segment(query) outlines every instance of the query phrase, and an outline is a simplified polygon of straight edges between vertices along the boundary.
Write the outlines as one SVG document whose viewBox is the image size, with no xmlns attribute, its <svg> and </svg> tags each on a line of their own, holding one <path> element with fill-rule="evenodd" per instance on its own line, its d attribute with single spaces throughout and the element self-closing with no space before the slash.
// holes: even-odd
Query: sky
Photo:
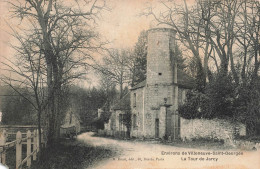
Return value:
<svg viewBox="0 0 260 169">
<path fill-rule="evenodd" d="M 112 42 L 113 47 L 125 48 L 132 47 L 137 40 L 139 33 L 143 30 L 149 29 L 150 20 L 145 17 L 139 17 L 137 16 L 142 10 L 147 2 L 152 2 L 152 0 L 107 0 L 107 4 L 111 9 L 111 11 L 104 11 L 98 23 L 98 29 L 101 35 Z M 3 0 L 0 0 L 0 56 L 8 56 L 10 52 L 10 48 L 8 45 L 9 42 L 12 42 L 12 37 L 6 32 L 10 32 L 10 27 L 9 29 L 7 23 L 15 27 L 19 25 L 19 22 L 13 19 L 10 19 L 9 5 Z"/>
<path fill-rule="evenodd" d="M 110 7 L 111 11 L 107 11 L 103 12 L 102 17 L 98 22 L 98 30 L 102 37 L 111 41 L 111 47 L 116 48 L 133 48 L 135 43 L 136 43 L 139 35 L 142 30 L 146 30 L 155 26 L 155 25 L 151 17 L 139 16 L 139 15 L 144 9 L 148 5 L 157 6 L 159 1 L 160 0 L 107 0 L 107 5 Z M 8 23 L 13 27 L 19 26 L 19 21 L 10 18 L 9 6 L 4 0 L 0 0 L 0 61 L 3 61 L 3 57 L 11 58 L 13 54 L 9 44 L 13 42 L 11 36 L 7 33 L 10 32 L 10 28 L 8 28 Z M 81 82 L 80 85 L 86 86 L 86 84 L 92 86 L 98 83 L 97 79 L 93 78 L 95 76 L 93 73 L 89 77 L 91 80 L 87 82 Z M 194 0 L 187 0 L 188 4 Z M 174 0 L 180 2 L 183 0 Z"/>
<path fill-rule="evenodd" d="M 102 17 L 98 22 L 98 30 L 102 37 L 111 41 L 110 47 L 117 48 L 129 48 L 133 47 L 138 38 L 139 33 L 143 30 L 149 29 L 150 20 L 145 17 L 139 17 L 137 16 L 142 10 L 147 2 L 152 0 L 130 0 L 132 1 L 126 0 L 108 0 L 107 4 L 111 10 L 110 11 L 106 11 L 102 13 Z M 11 31 L 7 24 L 9 24 L 13 27 L 19 26 L 19 21 L 14 19 L 10 19 L 9 5 L 4 1 L 0 0 L 0 61 L 4 61 L 4 57 L 10 58 L 14 55 L 8 43 L 13 43 L 13 38 L 7 33 Z M 93 78 L 93 73 L 89 76 L 90 81 L 86 82 L 88 86 L 88 84 L 92 86 L 98 84 L 97 79 Z M 85 82 L 82 82 L 79 84 L 85 86 Z"/>
</svg>

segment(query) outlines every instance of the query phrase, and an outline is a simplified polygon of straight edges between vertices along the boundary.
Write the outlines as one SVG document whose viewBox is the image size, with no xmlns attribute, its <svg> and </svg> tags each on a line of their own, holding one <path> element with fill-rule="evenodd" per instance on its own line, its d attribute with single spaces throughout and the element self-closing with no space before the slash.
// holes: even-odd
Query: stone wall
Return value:
<svg viewBox="0 0 260 169">
<path fill-rule="evenodd" d="M 143 87 L 131 91 L 131 102 L 132 120 L 131 133 L 131 137 L 143 137 L 143 132 L 145 128 L 143 124 L 144 120 L 144 99 L 145 87 Z M 137 122 L 136 126 L 134 126 L 133 121 L 133 117 L 135 114 Z"/>
<path fill-rule="evenodd" d="M 182 141 L 183 140 L 190 140 L 194 138 L 208 138 L 222 140 L 226 141 L 229 140 L 233 140 L 235 133 L 236 133 L 241 136 L 245 136 L 246 134 L 246 127 L 244 124 L 240 123 L 234 123 L 227 120 L 217 119 L 208 120 L 206 119 L 187 119 L 181 118 L 181 129 L 180 133 Z"/>
<path fill-rule="evenodd" d="M 108 130 L 101 130 L 99 128 L 98 132 L 98 135 L 103 136 L 107 136 L 119 138 L 126 138 L 127 136 L 127 132 L 126 131 L 122 131 Z"/>
</svg>

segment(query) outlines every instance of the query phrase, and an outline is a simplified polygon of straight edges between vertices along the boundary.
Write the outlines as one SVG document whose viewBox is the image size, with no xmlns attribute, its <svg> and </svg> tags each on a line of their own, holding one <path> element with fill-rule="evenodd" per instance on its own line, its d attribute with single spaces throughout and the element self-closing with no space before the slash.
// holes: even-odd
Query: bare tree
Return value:
<svg viewBox="0 0 260 169">
<path fill-rule="evenodd" d="M 110 79 L 110 77 L 105 74 L 101 73 L 100 74 L 101 78 L 100 83 L 101 89 L 104 91 L 106 100 L 104 107 L 103 107 L 105 111 L 110 111 L 111 105 L 113 105 L 115 100 L 116 100 L 117 96 L 116 83 Z"/>
<path fill-rule="evenodd" d="M 46 72 L 43 54 L 40 49 L 41 45 L 40 39 L 36 38 L 37 34 L 29 35 L 25 37 L 21 36 L 14 29 L 12 34 L 18 41 L 18 45 L 12 45 L 12 47 L 16 52 L 16 61 L 9 60 L 7 57 L 5 62 L 1 62 L 2 66 L 2 70 L 6 71 L 11 72 L 12 76 L 2 75 L 0 80 L 12 88 L 16 93 L 29 102 L 37 113 L 37 121 L 39 133 L 39 139 L 40 151 L 41 149 L 41 142 L 42 116 L 45 109 L 48 103 L 48 100 L 46 94 Z M 25 88 L 30 93 L 24 93 L 17 89 L 17 85 L 21 88 Z"/>
<path fill-rule="evenodd" d="M 41 41 L 40 51 L 42 52 L 46 73 L 47 91 L 48 89 L 47 96 L 49 101 L 47 106 L 48 118 L 48 142 L 51 144 L 56 141 L 59 137 L 60 119 L 62 115 L 60 110 L 62 102 L 61 94 L 63 85 L 69 82 L 73 79 L 81 77 L 84 73 L 76 71 L 76 69 L 85 68 L 87 65 L 86 60 L 92 58 L 94 52 L 96 52 L 103 47 L 104 43 L 100 43 L 98 35 L 93 30 L 97 19 L 99 18 L 101 10 L 105 9 L 105 1 L 100 1 L 96 0 L 92 1 L 81 1 L 77 0 L 66 3 L 59 0 L 33 0 L 19 1 L 19 0 L 15 2 L 9 1 L 12 8 L 11 11 L 14 17 L 21 19 L 21 24 L 26 24 L 30 23 L 30 26 L 35 27 L 34 32 Z"/>
<path fill-rule="evenodd" d="M 241 67 L 241 78 L 243 83 L 246 83 L 247 79 L 248 73 L 250 73 L 250 69 L 253 73 L 252 74 L 252 78 L 253 82 L 256 79 L 259 68 L 260 62 L 258 57 L 260 53 L 259 48 L 260 48 L 259 43 L 260 20 L 259 14 L 259 10 L 260 4 L 256 1 L 252 1 L 248 2 L 246 1 L 242 1 L 241 8 L 241 9 L 238 14 L 238 21 L 234 24 L 236 24 L 237 32 L 236 37 L 239 48 L 238 47 L 237 57 L 242 60 Z M 249 66 L 252 65 L 254 66 Z"/>
<path fill-rule="evenodd" d="M 172 2 L 166 2 L 162 1 L 162 6 L 166 9 L 157 14 L 152 7 L 147 8 L 147 10 L 143 13 L 146 15 L 151 16 L 154 18 L 158 25 L 162 25 L 169 26 L 177 32 L 177 39 L 182 42 L 182 46 L 187 49 L 192 53 L 193 57 L 191 60 L 194 62 L 198 70 L 201 70 L 200 75 L 198 71 L 196 75 L 202 76 L 199 78 L 203 81 L 199 82 L 201 86 L 205 86 L 206 78 L 207 80 L 208 66 L 209 58 L 213 49 L 210 41 L 211 33 L 209 30 L 209 23 L 212 18 L 212 13 L 211 11 L 214 6 L 214 2 L 208 1 L 208 3 L 202 3 L 201 1 L 197 1 L 193 7 L 188 7 L 186 1 L 184 0 L 184 5 L 182 6 L 175 4 L 171 1 Z M 202 61 L 203 57 L 205 59 Z"/>
<path fill-rule="evenodd" d="M 236 67 L 241 63 L 237 56 L 237 52 L 242 46 L 244 55 L 243 67 L 241 76 L 245 77 L 245 69 L 250 65 L 246 65 L 250 59 L 247 51 L 250 46 L 255 52 L 254 56 L 255 72 L 257 72 L 259 63 L 257 58 L 257 54 L 259 51 L 259 32 L 259 2 L 255 1 L 249 2 L 245 0 L 231 0 L 223 1 L 215 0 L 211 1 L 207 0 L 197 0 L 193 6 L 188 6 L 185 0 L 183 0 L 183 5 L 179 5 L 175 4 L 171 1 L 162 1 L 162 5 L 166 8 L 158 13 L 157 14 L 151 6 L 143 13 L 146 15 L 152 16 L 159 25 L 166 25 L 176 30 L 178 39 L 188 51 L 192 53 L 193 57 L 192 61 L 196 66 L 198 70 L 203 70 L 202 74 L 203 84 L 209 75 L 209 62 L 216 66 L 214 70 L 220 72 L 225 76 L 228 74 L 229 67 L 237 86 L 240 82 L 240 78 L 239 73 Z"/>
<path fill-rule="evenodd" d="M 130 52 L 131 51 L 123 50 L 121 51 L 114 49 L 108 51 L 108 55 L 103 58 L 103 64 L 98 64 L 94 67 L 98 70 L 105 76 L 113 82 L 119 86 L 120 98 L 120 100 L 123 96 L 123 91 L 124 85 L 128 85 L 131 81 L 131 77 L 132 61 L 132 56 Z"/>
<path fill-rule="evenodd" d="M 209 106 L 202 115 L 198 113 L 199 118 L 204 116 L 209 112 L 215 112 L 211 115 L 223 116 L 230 115 L 232 113 L 224 115 L 227 112 L 232 112 L 234 118 L 247 124 L 247 128 L 254 133 L 257 125 L 259 125 L 259 64 L 259 32 L 260 28 L 259 11 L 260 6 L 258 1 L 237 0 L 196 0 L 194 4 L 189 6 L 184 0 L 182 5 L 177 5 L 172 1 L 162 1 L 162 4 L 165 8 L 158 13 L 152 7 L 148 8 L 145 14 L 153 17 L 158 25 L 168 26 L 177 32 L 177 40 L 181 41 L 183 49 L 188 51 L 192 55 L 191 59 L 192 63 L 197 70 L 197 80 L 202 80 L 196 84 L 208 86 L 196 93 L 191 98 L 187 104 L 193 104 L 193 100 L 197 101 L 196 97 L 208 96 L 209 100 L 196 102 L 202 105 Z M 193 117 L 195 106 L 187 107 L 189 110 L 183 112 L 190 112 Z M 211 83 L 205 83 L 206 79 L 210 77 L 211 71 L 213 76 Z M 221 104 L 230 106 L 216 106 Z M 231 106 L 230 110 L 224 109 Z"/>
</svg>

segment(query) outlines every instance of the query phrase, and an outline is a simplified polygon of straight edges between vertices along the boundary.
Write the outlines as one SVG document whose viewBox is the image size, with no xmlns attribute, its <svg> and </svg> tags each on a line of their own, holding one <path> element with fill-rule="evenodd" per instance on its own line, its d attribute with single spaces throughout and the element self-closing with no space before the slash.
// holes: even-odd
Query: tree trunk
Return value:
<svg viewBox="0 0 260 169">
<path fill-rule="evenodd" d="M 48 145 L 52 145 L 54 141 L 53 142 L 54 138 L 53 139 L 54 132 L 53 134 L 54 128 L 53 114 L 54 104 L 54 94 L 53 85 L 52 70 L 52 65 L 49 58 L 47 57 L 46 56 L 47 68 L 47 82 L 48 98 L 47 115 L 48 126 L 47 127 L 47 143 Z"/>
<path fill-rule="evenodd" d="M 38 111 L 38 129 L 39 133 L 38 131 L 39 135 L 39 141 L 38 139 L 39 148 L 39 153 L 40 151 L 39 156 L 39 160 L 41 157 L 42 147 L 42 143 L 41 142 L 42 138 L 41 123 L 41 115 L 42 111 L 40 108 Z"/>
<path fill-rule="evenodd" d="M 123 84 L 124 83 L 120 82 L 120 99 L 124 98 L 123 97 Z"/>
</svg>

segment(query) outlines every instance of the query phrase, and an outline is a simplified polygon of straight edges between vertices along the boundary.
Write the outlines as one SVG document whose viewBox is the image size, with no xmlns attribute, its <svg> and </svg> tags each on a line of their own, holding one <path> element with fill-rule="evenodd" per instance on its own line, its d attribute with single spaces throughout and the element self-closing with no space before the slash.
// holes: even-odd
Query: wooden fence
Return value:
<svg viewBox="0 0 260 169">
<path fill-rule="evenodd" d="M 27 166 L 30 167 L 32 158 L 34 159 L 32 160 L 36 160 L 37 154 L 39 151 L 39 134 L 38 130 L 34 130 L 33 133 L 29 130 L 28 130 L 24 139 L 22 136 L 22 134 L 19 130 L 16 134 L 16 138 L 15 140 L 10 142 L 6 142 L 8 135 L 8 134 L 5 129 L 0 136 L 0 155 L 1 163 L 4 164 L 6 163 L 6 150 L 12 147 L 15 147 L 16 151 L 16 169 L 22 168 L 22 167 L 26 162 L 27 164 Z M 22 144 L 26 144 L 27 146 L 26 158 L 22 159 Z M 42 143 L 44 142 L 43 138 L 43 134 L 41 138 L 42 138 Z M 33 151 L 32 149 L 33 146 Z"/>
</svg>

